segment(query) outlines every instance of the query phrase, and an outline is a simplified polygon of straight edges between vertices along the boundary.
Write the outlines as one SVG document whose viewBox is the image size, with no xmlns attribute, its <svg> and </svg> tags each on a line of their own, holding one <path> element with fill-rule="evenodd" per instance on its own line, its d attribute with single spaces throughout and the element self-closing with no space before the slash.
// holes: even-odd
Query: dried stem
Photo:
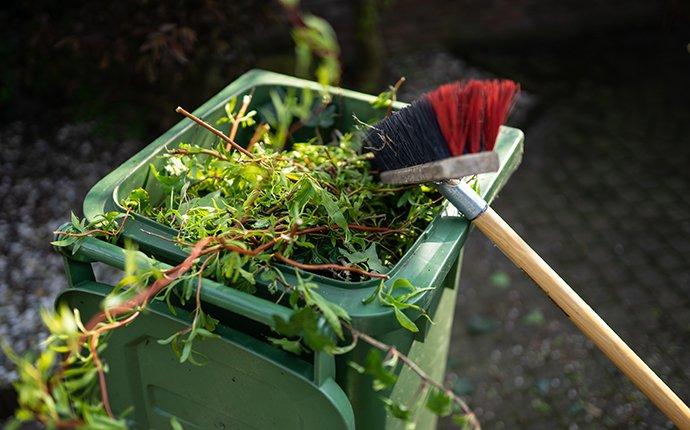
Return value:
<svg viewBox="0 0 690 430">
<path fill-rule="evenodd" d="M 386 274 L 382 274 L 365 271 L 365 270 L 355 266 L 347 266 L 330 263 L 326 264 L 305 264 L 288 258 L 279 253 L 274 253 L 273 257 L 282 262 L 303 270 L 314 270 L 319 271 L 326 270 L 347 271 L 374 278 L 385 279 L 390 277 Z"/>
<path fill-rule="evenodd" d="M 121 234 L 125 226 L 130 214 L 131 209 L 127 209 L 125 215 L 121 224 L 119 225 L 117 230 L 113 232 L 101 229 L 93 229 L 82 232 L 68 232 L 59 230 L 52 233 L 60 236 L 75 237 L 79 238 L 82 237 L 91 236 L 97 234 L 101 234 L 107 236 L 117 236 Z"/>
<path fill-rule="evenodd" d="M 249 151 L 251 151 L 254 145 L 270 130 L 270 125 L 263 123 L 257 126 L 251 138 L 250 139 L 246 149 Z"/>
<path fill-rule="evenodd" d="M 241 119 L 245 114 L 251 101 L 252 97 L 251 95 L 247 95 L 243 97 L 243 102 L 240 109 L 235 117 L 231 118 L 232 126 L 228 134 L 229 139 L 232 141 L 235 139 Z M 226 146 L 226 150 L 230 150 L 231 145 L 229 142 Z"/>
<path fill-rule="evenodd" d="M 103 405 L 106 412 L 110 418 L 115 418 L 110 405 L 104 369 L 97 351 L 98 339 L 98 335 L 93 335 L 89 341 L 89 347 L 98 375 L 100 392 Z"/>
<path fill-rule="evenodd" d="M 233 148 L 252 159 L 255 157 L 248 151 L 242 147 L 233 140 L 211 125 L 192 114 L 181 107 L 178 106 L 175 111 L 187 117 L 201 126 L 205 128 L 226 142 L 229 146 L 228 148 L 232 147 Z"/>
<path fill-rule="evenodd" d="M 215 238 L 220 244 L 217 249 L 222 249 L 250 256 L 255 256 L 270 249 L 282 241 L 298 236 L 302 235 L 324 233 L 330 230 L 340 229 L 336 224 L 332 226 L 317 226 L 291 231 L 288 233 L 283 233 L 287 229 L 284 227 L 275 229 L 276 233 L 281 233 L 279 237 L 273 239 L 253 249 L 247 249 L 234 245 L 228 244 L 225 238 L 221 236 Z M 382 234 L 403 233 L 404 229 L 396 229 L 384 227 L 369 226 L 365 226 L 357 224 L 348 224 L 348 227 L 353 230 L 368 232 L 376 234 Z"/>
<path fill-rule="evenodd" d="M 394 85 L 391 89 L 391 103 L 388 107 L 386 114 L 387 117 L 391 115 L 392 113 L 394 103 L 397 101 L 397 93 L 402 84 L 404 83 L 406 79 L 405 77 L 401 77 Z"/>
<path fill-rule="evenodd" d="M 452 391 L 433 379 L 411 359 L 393 346 L 384 343 L 364 333 L 357 330 L 348 324 L 344 324 L 350 331 L 354 341 L 361 340 L 374 347 L 386 353 L 391 358 L 396 357 L 419 377 L 423 384 L 430 385 L 445 393 L 461 408 L 468 418 L 472 426 L 477 430 L 481 430 L 481 426 L 476 416 L 466 402 Z"/>
</svg>

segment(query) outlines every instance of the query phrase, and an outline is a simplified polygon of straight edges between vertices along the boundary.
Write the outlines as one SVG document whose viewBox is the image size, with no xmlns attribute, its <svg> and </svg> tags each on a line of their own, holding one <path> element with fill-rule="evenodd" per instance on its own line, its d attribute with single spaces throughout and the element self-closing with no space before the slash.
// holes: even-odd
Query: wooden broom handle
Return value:
<svg viewBox="0 0 690 430">
<path fill-rule="evenodd" d="M 511 260 L 531 277 L 568 316 L 579 329 L 590 338 L 627 377 L 679 428 L 683 430 L 690 430 L 690 409 L 635 353 L 563 279 L 493 210 L 489 207 L 486 211 L 473 220 L 474 224 Z"/>
</svg>

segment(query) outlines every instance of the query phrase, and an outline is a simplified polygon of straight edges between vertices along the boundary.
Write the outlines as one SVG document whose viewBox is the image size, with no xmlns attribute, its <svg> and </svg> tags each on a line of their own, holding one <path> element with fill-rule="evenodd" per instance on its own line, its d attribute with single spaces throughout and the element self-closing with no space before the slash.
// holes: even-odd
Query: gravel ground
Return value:
<svg viewBox="0 0 690 430">
<path fill-rule="evenodd" d="M 0 210 L 0 246 L 0 339 L 4 339 L 18 352 L 36 346 L 44 335 L 38 310 L 42 307 L 50 307 L 58 291 L 66 285 L 61 258 L 51 248 L 52 232 L 69 218 L 70 210 L 80 213 L 82 201 L 89 188 L 100 178 L 135 152 L 141 145 L 136 141 L 113 142 L 95 137 L 94 124 L 66 125 L 46 135 L 46 129 L 17 122 L 0 128 L 0 164 L 2 171 L 0 182 L 0 200 L 3 204 Z M 4 355 L 0 354 L 0 386 L 5 385 L 15 377 Z"/>
</svg>

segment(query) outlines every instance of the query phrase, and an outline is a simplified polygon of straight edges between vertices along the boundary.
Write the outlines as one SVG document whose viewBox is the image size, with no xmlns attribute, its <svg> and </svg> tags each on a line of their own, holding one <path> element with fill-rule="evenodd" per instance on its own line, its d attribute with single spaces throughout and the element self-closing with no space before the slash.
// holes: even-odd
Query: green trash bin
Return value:
<svg viewBox="0 0 690 430">
<path fill-rule="evenodd" d="M 176 363 L 173 354 L 160 348 L 154 339 L 168 337 L 183 321 L 183 311 L 173 316 L 165 309 L 156 307 L 144 321 L 116 332 L 106 355 L 110 364 L 109 387 L 115 408 L 135 407 L 135 420 L 139 428 L 158 428 L 171 414 L 179 417 L 191 428 L 312 428 L 402 429 L 406 424 L 386 413 L 379 396 L 391 394 L 394 400 L 410 403 L 415 396 L 419 381 L 408 369 L 402 369 L 392 393 L 373 392 L 370 378 L 359 374 L 347 365 L 351 361 L 362 362 L 369 348 L 361 344 L 350 353 L 333 358 L 320 354 L 307 360 L 285 353 L 264 340 L 273 315 L 290 310 L 263 299 L 208 281 L 211 286 L 205 300 L 221 319 L 223 340 L 216 346 L 209 346 L 207 367 L 189 367 Z M 416 304 L 427 310 L 435 324 L 426 324 L 417 312 L 407 314 L 420 325 L 420 333 L 411 333 L 399 325 L 391 308 L 362 301 L 376 289 L 379 281 L 346 282 L 310 274 L 323 296 L 343 307 L 351 315 L 353 326 L 404 352 L 432 377 L 440 381 L 444 375 L 462 258 L 462 247 L 469 231 L 468 224 L 451 205 L 445 208 L 430 224 L 398 263 L 390 270 L 388 284 L 405 277 L 418 287 L 436 287 L 416 298 Z M 163 195 L 150 175 L 149 163 L 156 164 L 158 155 L 182 142 L 211 145 L 215 137 L 184 119 L 92 187 L 84 202 L 84 214 L 89 220 L 106 211 L 125 211 L 119 203 L 134 188 L 145 187 L 154 201 Z M 115 266 L 123 265 L 123 249 L 90 238 L 75 257 L 65 257 L 72 286 L 59 297 L 88 314 L 96 310 L 98 298 L 106 294 L 110 287 L 94 282 L 89 262 L 98 261 Z M 271 90 L 291 88 L 321 90 L 320 84 L 274 73 L 256 70 L 243 75 L 195 111 L 195 115 L 213 123 L 225 113 L 223 107 L 230 97 L 254 92 L 253 105 L 268 103 Z M 143 252 L 169 264 L 176 264 L 185 258 L 186 252 L 167 239 L 176 236 L 175 230 L 135 214 L 127 223 L 122 236 L 135 241 Z M 498 172 L 480 175 L 479 180 L 483 196 L 490 202 L 521 161 L 523 137 L 521 130 L 502 126 L 496 146 L 501 165 Z M 381 113 L 370 106 L 373 96 L 336 88 L 329 88 L 338 108 L 338 128 L 351 128 L 354 114 L 361 118 L 370 118 Z M 421 407 L 415 418 L 418 429 L 433 429 L 437 418 Z M 258 412 L 242 409 L 236 402 L 258 404 L 269 398 L 275 407 Z M 189 371 L 191 386 L 182 383 L 175 387 L 162 387 L 159 381 L 172 379 Z M 195 399 L 204 398 L 212 386 L 215 400 L 202 408 Z M 289 282 L 295 281 L 293 268 L 286 268 L 285 275 Z M 250 311 L 237 304 L 247 300 L 252 302 Z M 306 396 L 314 402 L 301 403 L 294 396 Z M 261 389 L 253 390 L 247 385 L 256 380 Z M 232 296 L 237 303 L 223 299 L 218 296 Z M 245 375 L 234 380 L 226 375 Z M 240 143 L 248 136 L 238 135 Z M 276 395 L 275 390 L 287 390 Z"/>
</svg>

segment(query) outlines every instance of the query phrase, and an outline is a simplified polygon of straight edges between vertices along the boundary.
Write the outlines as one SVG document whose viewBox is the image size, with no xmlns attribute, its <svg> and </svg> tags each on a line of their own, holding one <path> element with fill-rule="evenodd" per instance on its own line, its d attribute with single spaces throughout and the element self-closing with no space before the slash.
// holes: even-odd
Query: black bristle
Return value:
<svg viewBox="0 0 690 430">
<path fill-rule="evenodd" d="M 367 148 L 375 154 L 373 166 L 380 171 L 393 170 L 447 158 L 451 156 L 450 152 L 438 124 L 432 105 L 425 96 L 373 126 L 368 132 L 365 138 Z"/>
</svg>

